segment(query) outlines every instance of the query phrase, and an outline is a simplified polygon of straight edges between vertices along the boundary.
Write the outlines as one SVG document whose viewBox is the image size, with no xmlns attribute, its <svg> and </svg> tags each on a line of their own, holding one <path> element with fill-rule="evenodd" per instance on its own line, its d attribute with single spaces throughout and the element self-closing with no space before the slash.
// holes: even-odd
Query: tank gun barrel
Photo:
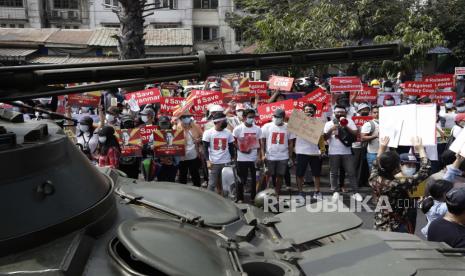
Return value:
<svg viewBox="0 0 465 276">
<path fill-rule="evenodd" d="M 303 50 L 259 54 L 206 55 L 202 52 L 194 56 L 187 56 L 128 60 L 100 63 L 35 65 L 0 67 L 0 82 L 2 86 L 0 90 L 0 101 L 13 100 L 63 94 L 76 93 L 114 87 L 123 87 L 128 84 L 135 85 L 159 81 L 166 81 L 190 78 L 198 78 L 203 79 L 210 75 L 215 74 L 265 69 L 284 68 L 291 66 L 303 66 L 323 64 L 337 64 L 355 62 L 382 60 L 396 60 L 402 57 L 406 49 L 399 44 L 380 44 L 382 45 L 358 46 L 339 48 Z M 83 82 L 101 82 L 97 84 L 67 89 L 59 88 L 55 85 L 70 83 L 81 83 Z"/>
</svg>

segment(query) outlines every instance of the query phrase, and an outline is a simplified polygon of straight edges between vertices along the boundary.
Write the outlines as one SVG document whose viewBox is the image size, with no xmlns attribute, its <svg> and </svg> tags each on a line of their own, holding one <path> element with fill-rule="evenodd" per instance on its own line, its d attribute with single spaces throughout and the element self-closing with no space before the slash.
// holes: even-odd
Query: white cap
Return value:
<svg viewBox="0 0 465 276">
<path fill-rule="evenodd" d="M 222 106 L 215 104 L 213 104 L 209 106 L 209 111 L 210 113 L 215 112 L 224 112 L 224 108 Z"/>
<path fill-rule="evenodd" d="M 365 103 L 360 103 L 357 108 L 357 111 L 359 111 L 366 108 L 369 108 L 369 105 Z"/>
</svg>

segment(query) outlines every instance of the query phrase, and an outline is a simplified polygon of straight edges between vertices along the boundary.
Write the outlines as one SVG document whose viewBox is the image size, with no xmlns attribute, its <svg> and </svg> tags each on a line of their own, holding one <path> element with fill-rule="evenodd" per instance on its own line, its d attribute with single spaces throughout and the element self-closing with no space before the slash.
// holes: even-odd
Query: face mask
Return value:
<svg viewBox="0 0 465 276">
<path fill-rule="evenodd" d="M 247 117 L 246 122 L 248 125 L 252 125 L 254 122 L 254 118 L 248 118 Z"/>
<path fill-rule="evenodd" d="M 186 125 L 189 125 L 191 122 L 191 118 L 189 117 L 185 117 L 181 119 L 182 123 Z"/>
<path fill-rule="evenodd" d="M 394 105 L 394 101 L 390 100 L 386 100 L 388 101 L 385 101 L 385 105 L 387 106 L 391 106 Z"/>
<path fill-rule="evenodd" d="M 369 116 L 369 112 L 364 112 L 360 114 L 362 115 L 360 116 Z"/>
<path fill-rule="evenodd" d="M 279 118 L 273 117 L 273 121 L 277 127 L 278 126 L 281 125 L 283 122 L 283 118 Z"/>
<path fill-rule="evenodd" d="M 221 125 L 221 129 L 225 129 L 227 126 L 227 121 L 225 120 L 223 121 L 222 121 Z"/>
<path fill-rule="evenodd" d="M 80 108 L 74 107 L 71 108 L 72 113 L 78 113 L 79 109 Z"/>
<path fill-rule="evenodd" d="M 89 131 L 89 126 L 85 125 L 81 125 L 80 124 L 79 129 L 82 130 L 80 131 L 85 133 Z"/>
<path fill-rule="evenodd" d="M 237 117 L 242 118 L 243 116 L 243 111 L 237 111 L 236 113 Z"/>
<path fill-rule="evenodd" d="M 445 106 L 447 109 L 452 109 L 453 107 L 453 103 L 446 103 Z"/>
<path fill-rule="evenodd" d="M 461 113 L 465 112 L 465 106 L 461 107 L 457 107 L 457 112 Z"/>
<path fill-rule="evenodd" d="M 81 107 L 82 114 L 83 113 L 88 113 L 89 111 L 89 107 Z"/>
<path fill-rule="evenodd" d="M 106 120 L 109 122 L 113 122 L 115 118 L 114 116 L 110 114 L 106 114 Z"/>
<path fill-rule="evenodd" d="M 141 120 L 145 123 L 147 123 L 148 119 L 148 117 L 146 116 L 141 116 Z"/>
<path fill-rule="evenodd" d="M 402 172 L 405 176 L 410 177 L 414 175 L 416 171 L 416 168 L 412 167 L 402 166 L 402 169 L 401 167 Z"/>
<path fill-rule="evenodd" d="M 130 115 L 130 114 L 129 110 L 125 109 L 123 109 L 122 112 L 123 115 Z"/>
<path fill-rule="evenodd" d="M 99 136 L 99 138 L 98 139 L 101 144 L 104 144 L 106 142 L 107 138 L 106 136 Z"/>
</svg>

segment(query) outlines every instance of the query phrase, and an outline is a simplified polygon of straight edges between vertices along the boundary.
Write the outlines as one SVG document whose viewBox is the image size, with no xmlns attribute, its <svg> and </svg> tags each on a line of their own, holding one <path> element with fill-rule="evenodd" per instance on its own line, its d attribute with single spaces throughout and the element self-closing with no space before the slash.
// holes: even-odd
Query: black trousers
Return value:
<svg viewBox="0 0 465 276">
<path fill-rule="evenodd" d="M 361 147 L 363 148 L 353 148 L 354 162 L 355 173 L 355 177 L 359 187 L 368 187 L 368 181 L 369 175 L 368 164 L 366 158 L 366 148 Z"/>
<path fill-rule="evenodd" d="M 256 172 L 255 163 L 251 161 L 238 161 L 237 164 L 237 173 L 241 180 L 237 188 L 237 199 L 243 201 L 244 199 L 244 186 L 246 185 L 248 178 L 248 174 L 250 171 L 251 180 L 252 178 L 251 189 L 251 199 L 252 201 L 255 197 L 256 193 Z"/>
<path fill-rule="evenodd" d="M 173 165 L 162 165 L 160 169 L 160 171 L 158 175 L 157 180 L 161 182 L 161 181 L 168 182 L 175 182 L 177 171 L 177 166 Z"/>
<path fill-rule="evenodd" d="M 201 182 L 200 177 L 200 170 L 201 162 L 199 158 L 197 158 L 190 160 L 180 161 L 179 166 L 179 182 L 183 184 L 187 184 L 187 176 L 189 172 L 193 183 L 194 186 L 199 187 L 200 187 Z"/>
</svg>

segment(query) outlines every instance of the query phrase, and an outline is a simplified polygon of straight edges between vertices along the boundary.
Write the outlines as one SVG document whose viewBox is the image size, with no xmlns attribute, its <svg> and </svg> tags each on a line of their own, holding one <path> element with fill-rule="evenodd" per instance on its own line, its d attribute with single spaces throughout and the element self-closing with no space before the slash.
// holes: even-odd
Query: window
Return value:
<svg viewBox="0 0 465 276">
<path fill-rule="evenodd" d="M 218 6 L 218 0 L 194 0 L 194 9 L 216 9 Z"/>
<path fill-rule="evenodd" d="M 105 3 L 105 7 L 108 8 L 112 8 L 108 6 L 117 7 L 118 5 L 118 0 L 105 0 L 104 3 Z"/>
<path fill-rule="evenodd" d="M 0 25 L 1 28 L 6 28 L 7 26 L 8 25 L 3 23 L 1 24 Z"/>
<path fill-rule="evenodd" d="M 20 28 L 24 28 L 26 26 L 23 24 L 18 24 L 19 29 Z"/>
<path fill-rule="evenodd" d="M 15 28 L 17 26 L 14 24 L 9 24 L 10 29 L 11 28 Z"/>
<path fill-rule="evenodd" d="M 177 28 L 181 27 L 181 23 L 153 23 L 151 24 L 152 28 L 156 29 L 173 28 Z"/>
<path fill-rule="evenodd" d="M 23 7 L 23 0 L 0 0 L 0 6 L 9 7 Z"/>
<path fill-rule="evenodd" d="M 73 29 L 79 29 L 79 26 L 73 26 Z"/>
<path fill-rule="evenodd" d="M 235 34 L 235 42 L 240 43 L 243 41 L 243 33 L 241 29 L 236 28 L 235 30 L 234 28 Z"/>
<path fill-rule="evenodd" d="M 178 0 L 153 0 L 155 1 L 155 5 L 156 7 L 158 2 L 160 6 L 164 8 L 168 8 L 177 9 L 178 7 Z M 170 4 L 171 2 L 171 6 Z"/>
<path fill-rule="evenodd" d="M 197 41 L 203 41 L 214 40 L 218 38 L 218 27 L 194 27 L 194 40 Z"/>
<path fill-rule="evenodd" d="M 78 1 L 80 0 L 53 0 L 53 4 L 54 8 L 63 9 L 78 9 Z"/>
<path fill-rule="evenodd" d="M 119 28 L 120 26 L 120 24 L 118 23 L 101 23 L 102 26 L 106 28 Z"/>
</svg>

